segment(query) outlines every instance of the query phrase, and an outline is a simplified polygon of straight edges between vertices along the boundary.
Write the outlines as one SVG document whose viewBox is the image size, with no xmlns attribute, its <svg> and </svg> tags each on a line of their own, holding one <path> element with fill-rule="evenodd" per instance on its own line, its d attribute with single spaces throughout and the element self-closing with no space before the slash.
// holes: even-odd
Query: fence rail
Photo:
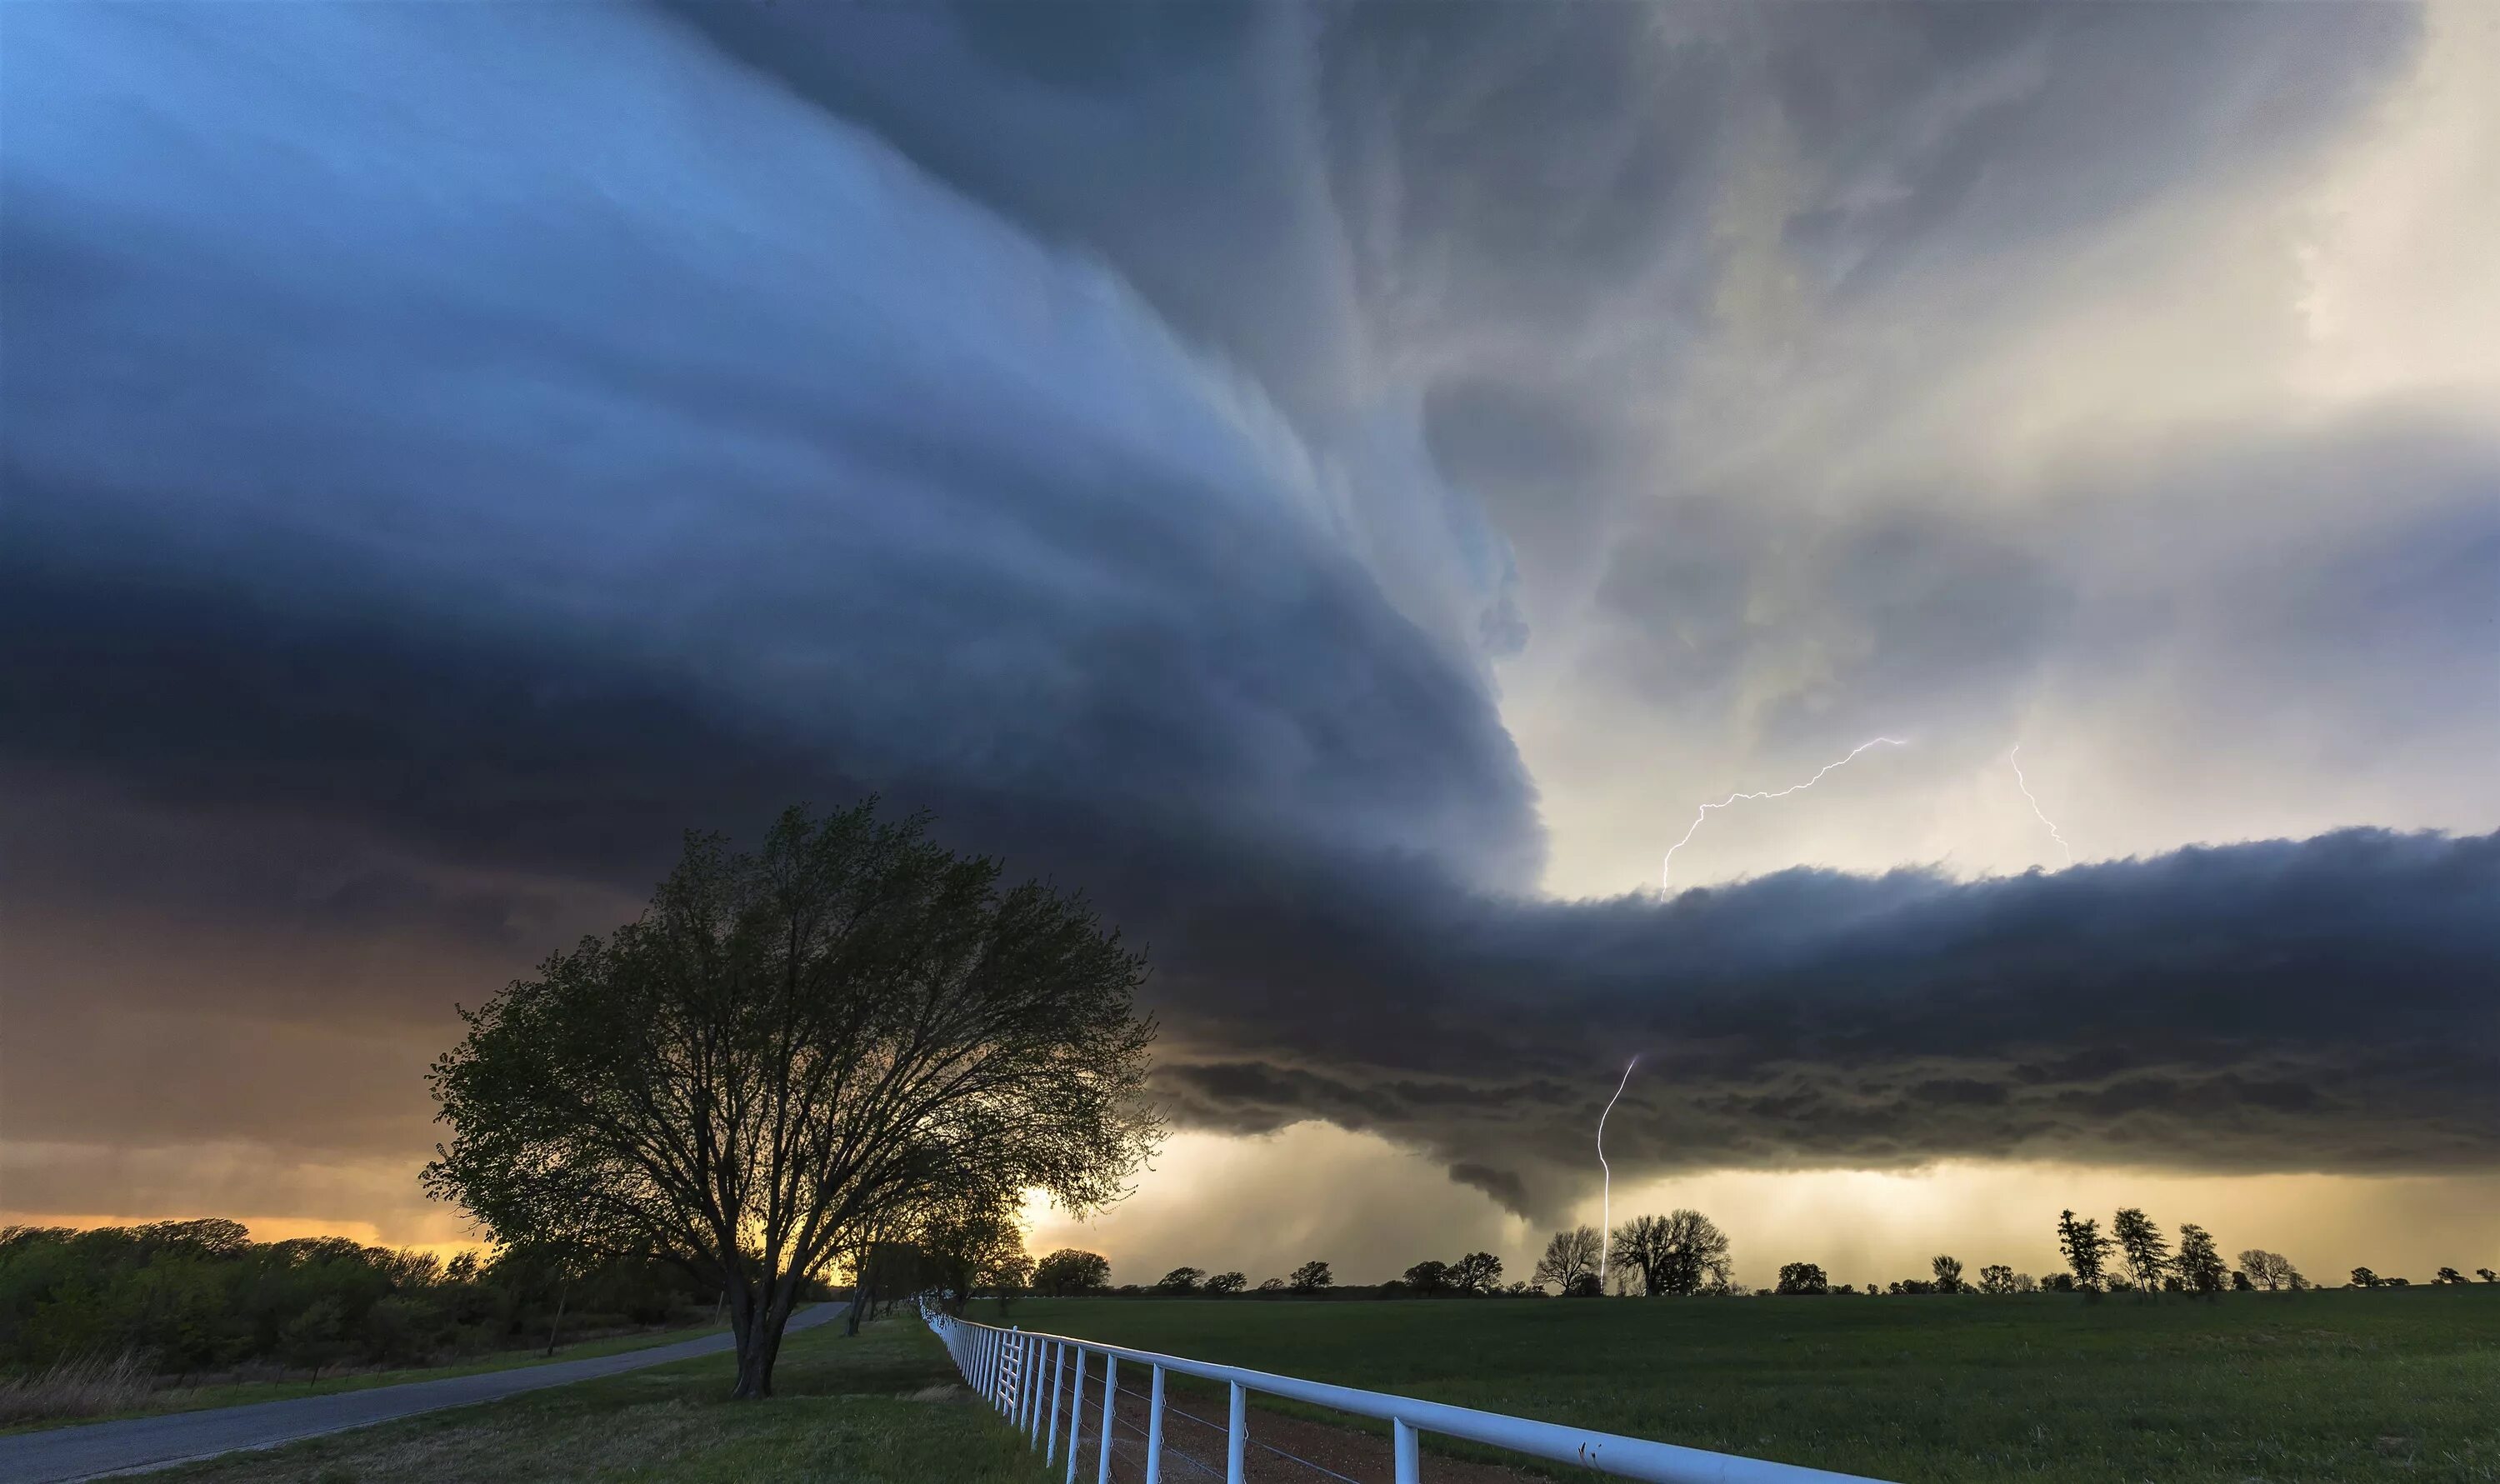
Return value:
<svg viewBox="0 0 2500 1484">
<path fill-rule="evenodd" d="M 1145 1442 L 1145 1484 L 1162 1484 L 1167 1373 L 1186 1375 L 1229 1386 L 1226 1484 L 1243 1484 L 1248 1427 L 1246 1401 L 1255 1392 L 1390 1423 L 1396 1484 L 1419 1484 L 1421 1434 L 1433 1434 L 1653 1484 L 1878 1484 L 1862 1477 L 1696 1449 L 1013 1328 L 991 1326 L 952 1316 L 924 1302 L 922 1316 L 944 1344 L 968 1383 L 1020 1429 L 1048 1465 L 1057 1461 L 1066 1417 L 1066 1484 L 1077 1482 L 1089 1366 L 1098 1366 L 1102 1400 L 1095 1435 L 1095 1484 L 1110 1484 L 1120 1365 L 1151 1369 Z"/>
</svg>

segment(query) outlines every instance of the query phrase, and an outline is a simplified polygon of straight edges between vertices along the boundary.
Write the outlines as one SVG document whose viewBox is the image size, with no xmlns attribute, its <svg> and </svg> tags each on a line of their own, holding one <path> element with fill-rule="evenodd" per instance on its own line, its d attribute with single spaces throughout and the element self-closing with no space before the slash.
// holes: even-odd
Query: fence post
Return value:
<svg viewBox="0 0 2500 1484">
<path fill-rule="evenodd" d="M 1246 1390 L 1239 1382 L 1233 1382 L 1230 1389 L 1230 1406 L 1226 1484 L 1245 1484 L 1246 1414 Z"/>
<path fill-rule="evenodd" d="M 1029 1446 L 1039 1447 L 1041 1440 L 1040 1425 L 1046 1398 L 1041 1386 L 1041 1375 L 1037 1369 L 1033 1377 L 1034 1399 L 1027 1410 L 1028 1422 Z M 1035 1358 L 1040 1369 L 1053 1369 L 1056 1360 L 1056 1348 L 1053 1342 L 1036 1339 L 1035 1343 Z"/>
<path fill-rule="evenodd" d="M 1042 1343 L 1036 1336 L 1026 1336 L 1019 1364 L 1017 1426 L 1020 1431 L 1027 1431 L 1029 1447 L 1033 1444 L 1033 1424 L 1037 1418 L 1038 1394 L 1035 1383 Z"/>
<path fill-rule="evenodd" d="M 1055 1461 L 1059 1435 L 1062 1391 L 1067 1362 L 1066 1345 L 1054 1342 L 1051 1369 L 1050 1412 L 1045 1450 L 1045 1467 Z"/>
<path fill-rule="evenodd" d="M 1116 1424 L 1117 1356 L 1105 1354 L 1104 1396 L 1102 1416 L 1098 1484 L 1110 1484 L 1113 1435 Z"/>
<path fill-rule="evenodd" d="M 1393 1420 L 1394 1468 L 1396 1484 L 1420 1484 L 1420 1454 L 1418 1434 L 1412 1426 L 1402 1420 Z"/>
<path fill-rule="evenodd" d="M 1165 1368 L 1157 1364 L 1153 1369 L 1145 1474 L 1145 1484 L 1159 1484 L 1165 1406 Z"/>
<path fill-rule="evenodd" d="M 1074 1484 L 1077 1460 L 1080 1446 L 1087 1352 L 1080 1343 L 1076 1349 L 1074 1377 L 1069 1413 L 1069 1449 L 1067 1460 L 1064 1484 Z"/>
</svg>

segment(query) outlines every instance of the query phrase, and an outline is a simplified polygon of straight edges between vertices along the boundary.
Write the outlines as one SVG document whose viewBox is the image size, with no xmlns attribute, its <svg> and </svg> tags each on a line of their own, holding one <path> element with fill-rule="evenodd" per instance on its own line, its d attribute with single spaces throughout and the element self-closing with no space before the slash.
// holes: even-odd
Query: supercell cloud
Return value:
<svg viewBox="0 0 2500 1484">
<path fill-rule="evenodd" d="M 2334 199 L 2435 216 L 2500 163 L 2490 108 L 2434 85 L 2492 40 L 2447 9 L 1853 10 L 1829 28 L 1763 8 L 1117 10 L 1046 26 L 1000 9 L 199 7 L 14 6 L 0 210 L 0 311 L 9 326 L 0 573 L 0 824 L 13 914 L 7 1120 L 26 1160 L 226 1138 L 308 1161 L 422 1150 L 421 1059 L 454 996 L 475 1000 L 548 945 L 626 912 L 690 824 L 751 831 L 777 803 L 878 790 L 1014 866 L 1082 884 L 1156 956 L 1168 1101 L 1185 1124 L 1255 1133 L 1316 1117 L 1417 1148 L 1516 1211 L 1548 1214 L 1577 1194 L 1606 1072 L 1638 1048 L 1618 1169 L 1896 1168 L 1963 1155 L 2247 1171 L 2487 1171 L 2500 1165 L 2500 796 L 2490 776 L 2500 489 L 2492 368 L 2441 347 L 2449 321 L 2500 308 L 2486 269 L 2448 265 L 2444 314 L 2400 297 Z M 1638 891 L 1697 800 L 1799 775 L 1865 735 L 1897 728 L 1920 744 L 1814 809 L 1713 821 L 1711 887 L 1665 903 Z M 242 1083 L 350 1032 L 392 1046 L 317 1128 Z M 2002 758 L 2015 740 L 2093 864 L 2050 876 Z M 239 1086 L 161 1074 L 186 1035 L 232 1047 Z"/>
</svg>

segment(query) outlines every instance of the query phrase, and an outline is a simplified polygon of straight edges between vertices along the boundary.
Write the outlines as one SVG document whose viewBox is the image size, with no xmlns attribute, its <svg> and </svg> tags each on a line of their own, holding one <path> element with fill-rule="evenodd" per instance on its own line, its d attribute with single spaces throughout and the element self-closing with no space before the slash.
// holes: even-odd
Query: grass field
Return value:
<svg viewBox="0 0 2500 1484">
<path fill-rule="evenodd" d="M 833 1479 L 851 1484 L 1041 1484 L 1047 1475 L 1014 1436 L 965 1393 L 941 1348 L 918 1322 L 895 1318 L 846 1340 L 836 1323 L 791 1336 L 776 1371 L 776 1397 L 763 1403 L 727 1402 L 734 1369 L 728 1356 L 707 1357 L 256 1452 L 243 1453 L 148 1475 L 166 1484 L 787 1484 Z"/>
<path fill-rule="evenodd" d="M 2500 1482 L 2500 1286 L 2460 1288 L 2096 1302 L 2069 1296 L 1693 1301 L 1299 1303 L 1077 1300 L 1018 1303 L 1012 1318 L 1023 1327 L 1731 1452 L 1923 1484 L 2006 1480 L 2237 1484 L 2379 1479 L 2457 1484 Z"/>
<path fill-rule="evenodd" d="M 605 1356 L 686 1340 L 724 1330 L 726 1325 L 705 1325 L 608 1336 L 561 1345 L 551 1357 L 537 1349 L 503 1351 L 439 1367 L 340 1372 L 322 1378 L 237 1382 L 154 1390 L 131 1405 L 0 1425 L 0 1435 L 123 1418 L 285 1400 Z"/>
<path fill-rule="evenodd" d="M 2007 1480 L 2252 1484 L 2380 1479 L 2450 1484 L 2500 1482 L 2500 1287 L 2087 1304 L 2076 1299 L 1330 1303 L 1038 1301 L 1016 1304 L 1012 1319 L 1027 1327 L 1906 1482 Z M 846 1340 L 833 1325 L 792 1336 L 770 1403 L 728 1403 L 729 1360 L 713 1357 L 172 1470 L 166 1481 L 382 1484 L 513 1480 L 768 1484 L 825 1479 L 883 1484 L 1038 1484 L 1049 1473 L 958 1386 L 941 1349 L 916 1322 L 897 1319 Z"/>
</svg>

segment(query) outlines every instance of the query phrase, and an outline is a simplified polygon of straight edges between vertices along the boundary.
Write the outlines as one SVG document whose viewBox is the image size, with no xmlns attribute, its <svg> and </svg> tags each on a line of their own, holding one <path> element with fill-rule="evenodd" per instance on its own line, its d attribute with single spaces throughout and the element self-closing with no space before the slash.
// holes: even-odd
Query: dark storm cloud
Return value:
<svg viewBox="0 0 2500 1484">
<path fill-rule="evenodd" d="M 1346 8 L 1308 18 L 1089 8 L 1078 31 L 1005 11 L 699 9 L 681 25 L 577 8 L 115 7 L 13 16 L 0 294 L 13 361 L 0 525 L 0 767 L 16 789 L 94 789 L 112 808 L 9 815 L 11 900 L 42 902 L 40 975 L 45 1077 L 8 1076 L 11 1126 L 70 1141 L 73 1092 L 112 1015 L 198 1014 L 311 1026 L 332 1002 L 442 1003 L 453 963 L 472 996 L 644 886 L 688 824 L 750 830 L 778 803 L 872 789 L 940 810 L 952 838 L 1084 885 L 1156 955 L 1169 1102 L 1185 1123 L 1248 1133 L 1317 1117 L 1414 1143 L 1513 1208 L 1546 1211 L 1580 1178 L 1597 1107 L 1627 1051 L 1647 1058 L 1608 1134 L 1622 1169 L 1909 1163 L 1969 1153 L 2250 1169 L 2489 1168 L 2499 1157 L 2490 1004 L 2500 887 L 2494 841 L 2355 833 L 1975 883 L 1798 872 L 1664 903 L 1528 901 L 1544 841 L 1481 657 L 1519 641 L 1500 547 L 1444 474 L 1480 485 L 1530 548 L 1596 542 L 1635 484 L 1634 414 L 1588 395 L 1611 374 L 1547 348 L 1623 313 L 1617 292 L 1657 276 L 1664 328 L 1705 314 L 1711 191 L 1737 150 L 1699 124 L 1736 102 L 1725 59 L 1768 55 L 1810 150 L 1840 151 L 1861 118 L 1808 108 L 1846 47 L 1965 83 L 1918 90 L 1798 239 L 1838 282 L 1910 215 L 1974 212 L 2010 240 L 2049 186 L 2003 183 L 1965 153 L 2044 87 L 2040 49 L 2075 49 L 2086 92 L 2144 55 L 2073 15 L 1847 12 L 1836 39 L 1730 11 Z M 1754 639 L 1745 571 L 1779 567 L 1817 602 L 1804 630 L 1859 637 L 1814 704 L 1953 703 L 2007 682 L 2061 621 L 2068 596 L 2024 540 L 1914 491 L 1791 548 L 1741 490 L 1624 514 L 1601 614 L 1651 640 L 1660 693 L 1733 684 Z M 2468 522 L 2319 567 L 2355 608 L 2395 587 L 2448 623 L 2489 571 L 2488 527 Z M 2110 129 L 2254 150 L 2245 109 L 2152 86 L 2160 105 L 2091 110 Z M 2291 71 L 2338 35 L 2234 10 L 2159 61 L 2184 76 L 2243 42 Z M 159 1105 L 124 1080 L 110 1134 L 139 1142 L 194 1137 L 219 1094 L 197 1068 Z M 227 963 L 174 939 L 109 955 L 120 913 L 219 922 Z M 2062 134 L 2043 144 L 2101 205 L 2134 187 Z M 436 970 L 350 973 L 338 942 L 391 938 Z M 1372 385 L 1365 347 L 1421 362 L 1411 396 Z M 271 1138 L 289 1110 L 268 1091 L 238 1132 Z"/>
<path fill-rule="evenodd" d="M 1116 802 L 1239 837 L 1435 848 L 1515 882 L 1536 851 L 1526 782 L 1465 649 L 1420 630 L 1334 543 L 1337 492 L 1257 393 L 1194 356 L 1115 284 L 919 182 L 868 140 L 720 74 L 701 82 L 824 188 L 803 211 L 785 209 L 771 179 L 710 171 L 663 138 L 630 197 L 574 171 L 557 150 L 503 149 L 487 164 L 378 109 L 348 112 L 300 79 L 230 111 L 208 78 L 239 37 L 174 12 L 127 12 L 30 25 L 26 47 L 110 53 L 155 91 L 127 113 L 64 82 L 55 116 L 93 125 L 79 139 L 37 137 L 12 171 L 12 349 L 50 372 L 11 400 L 13 709 L 19 750 L 335 798 L 341 808 L 521 828 L 550 777 L 573 799 L 639 801 L 649 778 L 968 779 L 1032 804 Z M 453 95 L 417 91 L 418 57 L 476 67 L 481 28 L 411 8 L 378 22 L 289 16 L 253 40 L 313 59 L 382 41 L 365 82 L 427 112 L 532 134 L 572 109 L 618 108 L 686 54 L 668 31 L 557 17 L 516 22 L 605 52 L 556 103 L 478 71 Z M 267 141 L 327 126 L 370 167 L 343 177 Z M 627 775 L 590 790 L 573 770 L 585 752 Z M 385 182 L 434 173 L 456 210 Z M 828 266 L 795 254 L 813 233 L 835 245 Z M 280 256 L 290 237 L 323 242 L 317 256 Z"/>
<path fill-rule="evenodd" d="M 2122 1162 L 2223 1171 L 2487 1170 L 2499 1156 L 2500 840 L 2352 831 L 2312 840 L 2202 848 L 2058 874 L 1957 882 L 1912 871 L 1872 878 L 1798 871 L 1673 899 L 1520 905 L 1421 895 L 1341 910 L 1372 929 L 1361 943 L 1332 934 L 1324 958 L 1365 967 L 1272 1012 L 1209 997 L 1177 1019 L 1206 1038 L 1166 1072 L 1176 1105 L 1196 1120 L 1249 1133 L 1314 1116 L 1424 1145 L 1515 1205 L 1561 1197 L 1547 1171 L 1576 1169 L 1624 1056 L 1642 1056 L 1607 1140 L 1618 1171 L 1742 1166 L 1880 1168 L 1968 1155 Z M 1265 940 L 1288 942 L 1295 927 L 1279 916 Z"/>
</svg>

